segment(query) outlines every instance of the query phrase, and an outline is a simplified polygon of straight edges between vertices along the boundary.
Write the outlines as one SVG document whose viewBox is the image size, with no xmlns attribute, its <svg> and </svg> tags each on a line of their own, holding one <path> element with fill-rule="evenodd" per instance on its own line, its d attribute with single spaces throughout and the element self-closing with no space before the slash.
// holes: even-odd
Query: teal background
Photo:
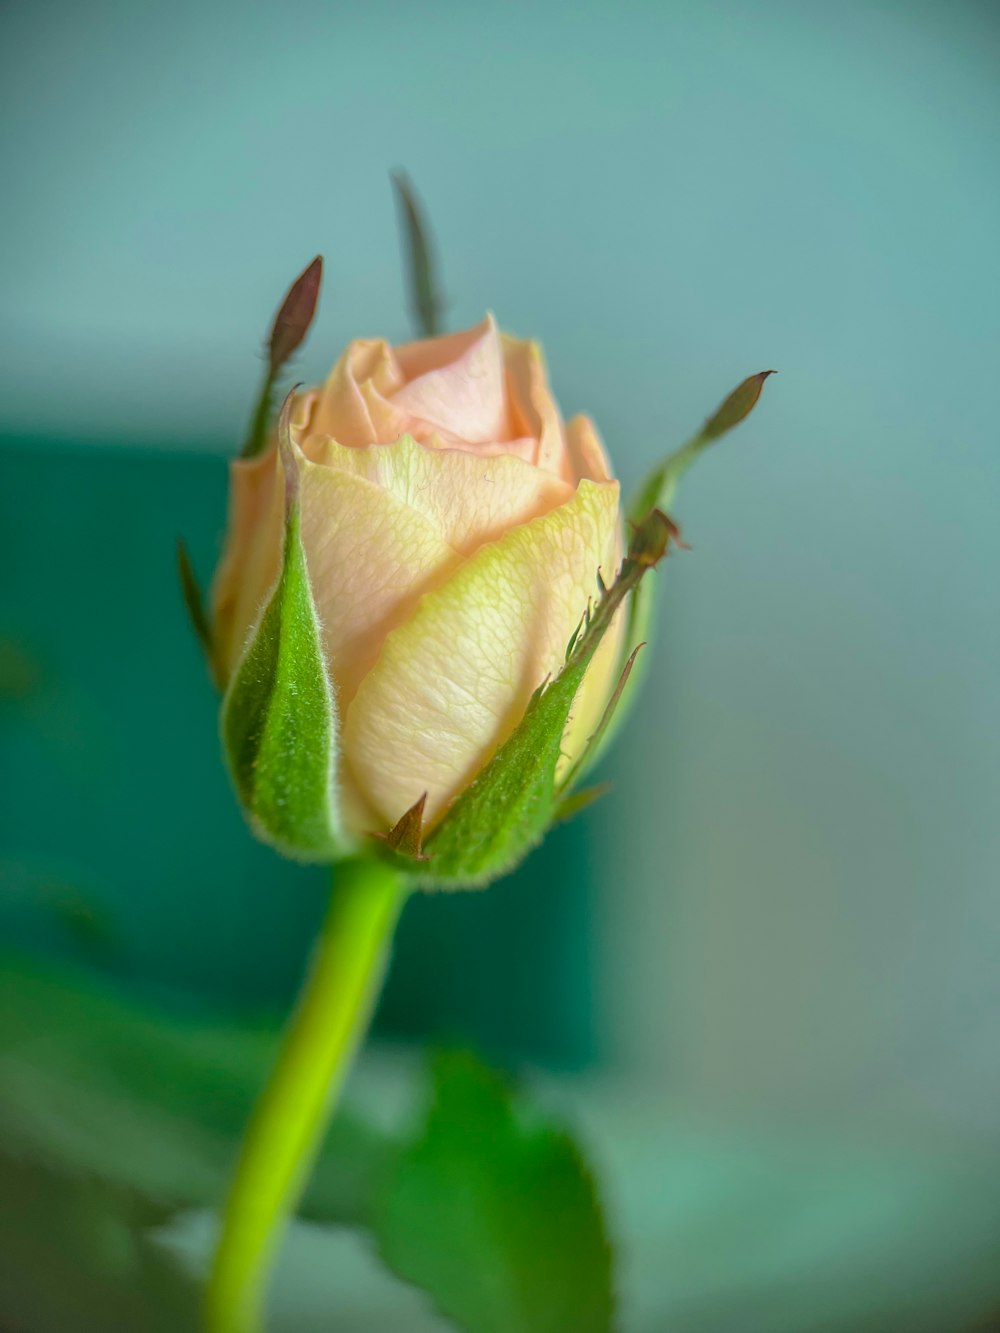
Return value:
<svg viewBox="0 0 1000 1333">
<path fill-rule="evenodd" d="M 213 555 L 226 502 L 226 461 L 208 454 L 79 449 L 37 440 L 6 442 L 0 503 L 0 563 L 6 572 L 0 671 L 4 671 L 4 792 L 0 907 L 16 941 L 73 957 L 84 956 L 146 994 L 178 1004 L 200 999 L 214 1007 L 283 1009 L 290 1002 L 327 903 L 328 874 L 323 868 L 294 866 L 250 838 L 220 760 L 216 697 L 177 590 L 175 535 L 183 531 L 203 568 Z M 582 830 L 557 829 L 530 865 L 495 894 L 420 895 L 407 907 L 380 1022 L 392 1034 L 479 1041 L 500 1056 L 530 1055 L 563 1066 L 589 1059 L 594 1051 L 586 903 L 590 885 Z"/>
<path fill-rule="evenodd" d="M 439 241 L 451 324 L 473 323 L 490 307 L 507 328 L 542 337 L 563 408 L 593 413 L 627 484 L 688 433 L 745 373 L 777 366 L 756 415 L 687 479 L 677 509 L 693 551 L 673 558 L 661 588 L 661 633 L 642 703 L 607 766 L 612 796 L 554 839 L 518 879 L 478 898 L 422 901 L 407 918 L 381 1023 L 388 1034 L 463 1033 L 495 1052 L 555 1067 L 597 1062 L 726 1124 L 811 1125 L 866 1144 L 909 1143 L 918 1156 L 1000 1154 L 998 802 L 1000 798 L 997 367 L 1000 350 L 1000 22 L 994 4 L 267 4 L 93 3 L 0 7 L 0 287 L 0 545 L 5 681 L 0 829 L 5 926 L 15 940 L 94 957 L 141 988 L 273 1008 L 289 994 L 322 902 L 322 878 L 284 865 L 245 837 L 216 758 L 214 704 L 173 589 L 173 538 L 183 532 L 207 575 L 221 532 L 225 458 L 243 428 L 259 372 L 258 343 L 286 283 L 320 249 L 329 275 L 319 319 L 296 374 L 317 378 L 351 335 L 408 333 L 387 169 L 404 164 L 424 197 Z"/>
<path fill-rule="evenodd" d="M 132 5 L 8 5 L 2 16 L 3 155 L 1 421 L 10 434 L 121 448 L 121 480 L 86 464 L 62 485 L 56 456 L 32 478 L 5 469 L 4 500 L 44 542 L 33 563 L 15 548 L 5 562 L 19 602 L 44 577 L 46 597 L 15 611 L 62 646 L 63 715 L 90 803 L 106 802 L 100 829 L 40 764 L 15 786 L 8 852 L 76 859 L 83 821 L 105 854 L 86 867 L 126 925 L 138 971 L 186 969 L 273 993 L 317 906 L 297 875 L 244 845 L 222 796 L 178 812 L 177 795 L 214 764 L 211 706 L 180 630 L 167 564 L 174 533 L 187 533 L 206 572 L 221 521 L 220 469 L 180 457 L 226 452 L 242 428 L 258 372 L 257 343 L 287 279 L 318 249 L 329 259 L 322 312 L 298 374 L 319 376 L 349 335 L 406 332 L 387 167 L 403 162 L 421 187 L 439 235 L 452 323 L 471 323 L 489 305 L 511 329 L 543 335 L 563 405 L 595 414 L 626 482 L 686 434 L 741 375 L 768 364 L 781 369 L 755 419 L 696 471 L 678 505 L 693 551 L 673 565 L 641 725 L 632 724 L 611 766 L 617 791 L 583 830 L 596 883 L 603 1046 L 670 1073 L 708 1096 L 822 1107 L 876 1084 L 900 1093 L 921 1121 L 938 1113 L 992 1124 L 1000 1090 L 995 1059 L 997 711 L 995 366 L 998 347 L 997 27 L 991 6 L 780 6 Z M 189 739 L 172 727 L 169 757 L 135 748 L 137 717 L 119 718 L 133 747 L 116 772 L 128 811 L 111 802 L 94 764 L 116 742 L 92 695 L 136 697 L 144 672 L 159 707 L 191 720 Z M 225 827 L 226 863 L 206 886 L 190 868 Z M 109 504 L 127 533 L 162 526 L 141 556 L 101 520 Z M 173 852 L 151 872 L 145 856 L 153 827 L 168 829 Z"/>
</svg>

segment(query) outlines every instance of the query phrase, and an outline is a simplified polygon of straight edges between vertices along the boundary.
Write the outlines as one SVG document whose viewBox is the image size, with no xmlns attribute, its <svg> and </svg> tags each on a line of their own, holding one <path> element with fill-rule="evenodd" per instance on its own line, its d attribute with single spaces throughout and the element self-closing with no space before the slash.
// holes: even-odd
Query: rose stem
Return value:
<svg viewBox="0 0 1000 1333">
<path fill-rule="evenodd" d="M 205 1321 L 209 1333 L 257 1333 L 263 1327 L 262 1310 L 268 1269 L 283 1229 L 297 1205 L 354 1056 L 368 1026 L 384 978 L 392 934 L 407 893 L 405 876 L 374 858 L 357 858 L 338 865 L 330 904 L 309 969 L 267 1083 L 252 1114 L 224 1210 L 222 1228 L 206 1290 Z"/>
</svg>

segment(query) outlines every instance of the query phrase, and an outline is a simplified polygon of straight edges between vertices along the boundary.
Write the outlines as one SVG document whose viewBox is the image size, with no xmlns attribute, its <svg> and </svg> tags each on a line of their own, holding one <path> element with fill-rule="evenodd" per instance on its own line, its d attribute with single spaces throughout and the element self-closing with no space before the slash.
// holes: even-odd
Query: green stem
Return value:
<svg viewBox="0 0 1000 1333">
<path fill-rule="evenodd" d="M 250 427 L 240 455 L 243 458 L 253 458 L 262 452 L 266 445 L 273 412 L 276 373 L 269 368 L 265 373 L 261 388 L 256 403 Z"/>
<path fill-rule="evenodd" d="M 403 875 L 374 858 L 360 858 L 338 865 L 330 905 L 309 970 L 272 1071 L 247 1130 L 224 1213 L 221 1233 L 206 1292 L 205 1322 L 208 1333 L 256 1333 L 263 1328 L 262 1307 L 268 1267 L 286 1221 L 293 1214 L 356 1051 L 367 1029 L 384 976 L 392 934 L 408 889 Z"/>
</svg>

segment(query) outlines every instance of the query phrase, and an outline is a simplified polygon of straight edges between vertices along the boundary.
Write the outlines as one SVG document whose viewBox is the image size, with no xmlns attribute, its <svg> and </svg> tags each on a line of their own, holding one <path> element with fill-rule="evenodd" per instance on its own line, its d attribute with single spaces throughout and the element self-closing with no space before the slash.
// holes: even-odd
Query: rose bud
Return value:
<svg viewBox="0 0 1000 1333">
<path fill-rule="evenodd" d="M 377 339 L 351 342 L 322 387 L 297 394 L 287 415 L 287 444 L 232 463 L 230 528 L 214 587 L 214 657 L 220 683 L 232 682 L 261 633 L 262 615 L 287 560 L 287 513 L 290 494 L 332 707 L 339 837 L 348 842 L 370 832 L 389 831 L 422 796 L 424 829 L 430 833 L 520 724 L 536 689 L 563 669 L 569 642 L 598 595 L 599 577 L 612 582 L 623 554 L 619 493 L 593 423 L 581 415 L 564 424 L 551 394 L 539 346 L 502 335 L 491 318 L 472 330 L 395 347 Z M 623 616 L 617 615 L 592 654 L 560 738 L 556 778 L 571 769 L 598 724 L 620 674 Z"/>
<path fill-rule="evenodd" d="M 232 464 L 230 528 L 208 616 L 184 544 L 177 546 L 182 595 L 224 694 L 221 717 L 224 752 L 243 810 L 256 833 L 288 856 L 337 864 L 333 895 L 299 999 L 266 1089 L 258 1101 L 231 1185 L 205 1296 L 205 1322 L 212 1333 L 249 1333 L 263 1326 L 264 1280 L 278 1234 L 297 1204 L 322 1133 L 374 1008 L 399 911 L 415 886 L 470 887 L 488 883 L 516 865 L 556 820 L 582 807 L 594 793 L 573 789 L 609 737 L 650 619 L 650 574 L 679 535 L 668 514 L 680 478 L 703 449 L 750 414 L 769 371 L 745 379 L 693 437 L 652 470 L 629 513 L 626 548 L 618 491 L 593 425 L 582 415 L 564 424 L 549 389 L 539 347 L 500 334 L 491 318 L 475 329 L 394 347 L 376 339 L 351 342 L 323 387 L 287 395 L 275 430 L 271 430 L 276 379 L 310 327 L 319 295 L 322 262 L 317 259 L 293 282 L 271 329 L 265 374 L 241 458 Z M 413 261 L 415 305 L 428 333 L 441 312 L 419 209 L 406 180 L 398 177 Z"/>
</svg>

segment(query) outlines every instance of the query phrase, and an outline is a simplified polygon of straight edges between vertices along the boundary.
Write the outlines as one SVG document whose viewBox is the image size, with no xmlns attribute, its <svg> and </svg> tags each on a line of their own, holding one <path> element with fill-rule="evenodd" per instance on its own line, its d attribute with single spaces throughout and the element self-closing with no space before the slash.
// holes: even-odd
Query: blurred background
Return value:
<svg viewBox="0 0 1000 1333">
<path fill-rule="evenodd" d="M 424 898 L 408 907 L 377 1028 L 391 1051 L 413 1040 L 459 1040 L 539 1077 L 587 1136 L 623 1245 L 622 1326 L 627 1330 L 983 1329 L 1000 1302 L 1000 901 L 997 890 L 1000 757 L 996 382 L 1000 335 L 1000 15 L 993 3 L 508 3 L 66 3 L 0 3 L 0 284 L 0 736 L 0 919 L 11 950 L 89 975 L 169 1014 L 280 1014 L 290 1001 L 325 901 L 325 875 L 284 864 L 245 833 L 218 756 L 215 701 L 175 588 L 174 539 L 184 535 L 207 582 L 225 523 L 226 462 L 244 430 L 260 373 L 259 345 L 286 285 L 318 250 L 328 266 L 320 313 L 295 377 L 320 378 L 350 336 L 409 336 L 389 168 L 408 170 L 434 224 L 451 326 L 472 325 L 489 307 L 511 331 L 542 338 L 563 409 L 593 414 L 626 486 L 680 442 L 746 373 L 778 367 L 754 416 L 686 479 L 676 510 L 690 545 L 661 579 L 660 635 L 642 701 L 605 768 L 614 790 L 489 894 Z M 393 1326 L 357 1315 L 354 1328 L 425 1327 L 410 1308 Z M 389 1301 L 372 1269 L 357 1311 Z"/>
</svg>

